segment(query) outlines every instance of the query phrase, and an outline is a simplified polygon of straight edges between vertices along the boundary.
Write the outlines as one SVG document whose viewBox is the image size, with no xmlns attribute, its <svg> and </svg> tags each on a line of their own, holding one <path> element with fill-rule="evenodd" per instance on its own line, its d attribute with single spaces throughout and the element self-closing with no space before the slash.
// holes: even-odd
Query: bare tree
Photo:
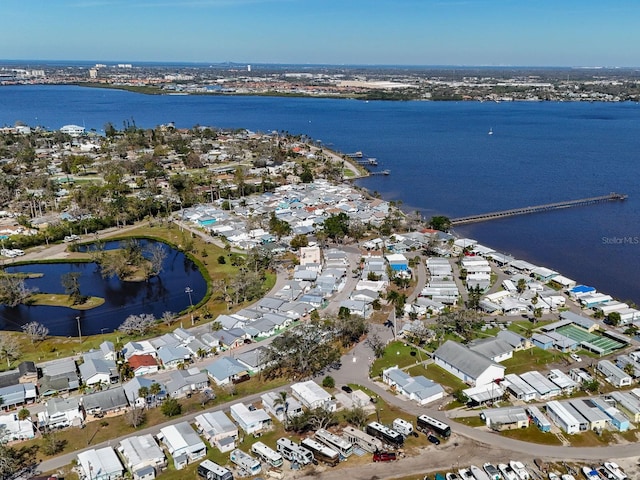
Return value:
<svg viewBox="0 0 640 480">
<path fill-rule="evenodd" d="M 136 428 L 144 423 L 146 419 L 146 415 L 143 409 L 138 408 L 134 406 L 134 407 L 127 411 L 124 417 L 125 422 L 132 427 Z"/>
<path fill-rule="evenodd" d="M 36 341 L 40 341 L 45 340 L 49 333 L 49 329 L 43 325 L 38 322 L 32 321 L 22 326 L 22 329 L 26 335 L 30 338 L 32 345 Z"/>
<path fill-rule="evenodd" d="M 165 311 L 162 315 L 161 320 L 165 325 L 170 326 L 172 325 L 176 318 L 176 314 L 173 312 L 169 311 Z"/>
<path fill-rule="evenodd" d="M 6 274 L 0 274 L 0 303 L 10 307 L 14 307 L 25 301 L 25 300 L 35 291 L 27 288 L 24 279 L 16 275 Z"/>
<path fill-rule="evenodd" d="M 7 334 L 0 334 L 0 357 L 7 360 L 7 368 L 11 368 L 10 367 L 11 362 L 19 358 L 21 354 L 20 346 L 15 336 Z"/>
<path fill-rule="evenodd" d="M 155 243 L 148 248 L 147 251 L 150 257 L 148 260 L 150 265 L 149 270 L 149 276 L 156 276 L 160 274 L 162 270 L 164 261 L 167 256 L 167 252 L 163 245 L 159 243 Z"/>
<path fill-rule="evenodd" d="M 119 331 L 125 334 L 132 334 L 143 335 L 149 331 L 154 325 L 156 320 L 154 316 L 150 314 L 141 314 L 139 315 L 129 315 L 125 320 L 118 328 Z"/>
</svg>

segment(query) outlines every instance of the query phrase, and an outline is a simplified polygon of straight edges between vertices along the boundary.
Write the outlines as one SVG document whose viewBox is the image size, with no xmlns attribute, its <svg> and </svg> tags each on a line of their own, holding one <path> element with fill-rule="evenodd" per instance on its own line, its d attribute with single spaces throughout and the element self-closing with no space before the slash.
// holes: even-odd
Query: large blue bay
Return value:
<svg viewBox="0 0 640 480">
<path fill-rule="evenodd" d="M 358 181 L 359 185 L 381 193 L 386 199 L 401 200 L 406 211 L 420 211 L 427 218 L 437 213 L 452 217 L 619 192 L 629 194 L 629 200 L 500 220 L 456 229 L 458 234 L 474 238 L 495 249 L 555 269 L 572 278 L 620 298 L 640 303 L 638 276 L 640 269 L 640 179 L 640 106 L 634 103 L 472 102 L 393 102 L 298 98 L 181 96 L 150 96 L 121 91 L 65 86 L 14 86 L 0 88 L 0 124 L 12 125 L 16 120 L 53 129 L 72 123 L 100 132 L 108 121 L 120 129 L 124 121 L 134 121 L 138 127 L 152 127 L 173 121 L 179 127 L 201 125 L 306 134 L 341 152 L 362 151 L 393 172 L 387 177 L 373 177 Z"/>
</svg>

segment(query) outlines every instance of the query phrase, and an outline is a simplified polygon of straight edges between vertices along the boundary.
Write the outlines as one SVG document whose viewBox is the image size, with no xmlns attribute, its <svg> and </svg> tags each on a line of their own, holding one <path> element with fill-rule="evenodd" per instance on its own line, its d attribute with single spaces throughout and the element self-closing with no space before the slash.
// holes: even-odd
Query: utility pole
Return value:
<svg viewBox="0 0 640 480">
<path fill-rule="evenodd" d="M 76 316 L 77 323 L 79 336 L 80 343 L 82 343 L 82 336 L 80 320 L 80 316 Z"/>
<path fill-rule="evenodd" d="M 192 327 L 194 324 L 193 306 L 192 299 L 192 295 L 191 295 L 193 291 L 188 285 L 185 289 L 185 293 L 187 293 L 189 298 L 190 306 L 191 319 Z"/>
</svg>

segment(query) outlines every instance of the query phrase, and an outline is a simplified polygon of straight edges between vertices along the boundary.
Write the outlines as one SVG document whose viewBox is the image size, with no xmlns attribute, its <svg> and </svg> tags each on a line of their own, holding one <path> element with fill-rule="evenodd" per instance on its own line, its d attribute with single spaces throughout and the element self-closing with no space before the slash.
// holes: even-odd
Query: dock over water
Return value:
<svg viewBox="0 0 640 480">
<path fill-rule="evenodd" d="M 587 198 L 546 204 L 493 212 L 456 218 L 451 220 L 451 225 L 454 226 L 480 222 L 507 217 L 536 213 L 547 211 L 607 202 L 612 201 L 621 201 L 629 197 L 625 194 L 611 193 L 607 195 Z"/>
</svg>

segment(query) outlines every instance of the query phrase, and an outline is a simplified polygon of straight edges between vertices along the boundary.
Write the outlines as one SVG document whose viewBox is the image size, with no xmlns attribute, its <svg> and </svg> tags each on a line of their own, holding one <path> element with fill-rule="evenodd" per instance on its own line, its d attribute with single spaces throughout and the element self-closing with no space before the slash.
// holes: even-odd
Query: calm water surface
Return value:
<svg viewBox="0 0 640 480">
<path fill-rule="evenodd" d="M 615 191 L 630 195 L 627 201 L 511 218 L 457 229 L 458 234 L 472 237 L 498 250 L 560 271 L 565 275 L 619 297 L 640 303 L 640 226 L 640 158 L 640 105 L 631 103 L 391 102 L 290 98 L 250 97 L 150 96 L 118 91 L 61 86 L 0 87 L 0 124 L 12 124 L 18 120 L 55 129 L 72 122 L 100 132 L 108 121 L 121 129 L 123 121 L 134 120 L 139 127 L 152 127 L 173 121 L 180 127 L 202 125 L 268 131 L 276 130 L 308 135 L 337 150 L 347 152 L 359 150 L 378 159 L 381 168 L 391 169 L 391 176 L 363 179 L 357 183 L 388 198 L 402 201 L 406 211 L 419 210 L 426 218 L 438 213 L 451 217 L 605 194 Z"/>
</svg>

